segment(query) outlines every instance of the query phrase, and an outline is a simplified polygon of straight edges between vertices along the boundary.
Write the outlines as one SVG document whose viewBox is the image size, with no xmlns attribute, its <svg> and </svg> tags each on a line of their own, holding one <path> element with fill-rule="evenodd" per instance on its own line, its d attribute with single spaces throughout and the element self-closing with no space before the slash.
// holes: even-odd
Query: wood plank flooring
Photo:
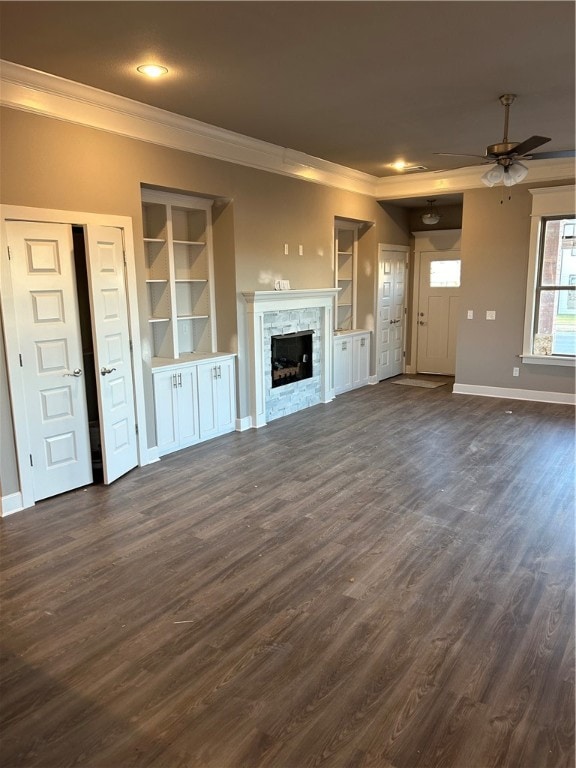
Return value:
<svg viewBox="0 0 576 768">
<path fill-rule="evenodd" d="M 235 433 L 164 458 L 161 462 L 132 472 L 111 487 L 95 486 L 46 501 L 2 521 L 2 596 L 3 648 L 1 677 L 2 737 L 0 753 L 2 767 L 162 768 L 571 768 L 574 764 L 574 413 L 566 406 L 451 395 L 451 386 L 425 389 L 382 383 L 274 422 L 261 430 Z"/>
</svg>

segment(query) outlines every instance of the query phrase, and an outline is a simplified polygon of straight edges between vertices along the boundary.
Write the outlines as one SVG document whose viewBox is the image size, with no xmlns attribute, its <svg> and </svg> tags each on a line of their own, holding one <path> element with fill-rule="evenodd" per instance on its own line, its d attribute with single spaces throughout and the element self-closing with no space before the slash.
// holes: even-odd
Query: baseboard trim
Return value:
<svg viewBox="0 0 576 768">
<path fill-rule="evenodd" d="M 476 385 L 461 384 L 455 383 L 452 390 L 454 394 L 472 395 L 499 398 L 551 403 L 559 404 L 576 405 L 576 395 L 569 393 L 564 393 L 532 390 Z"/>
<path fill-rule="evenodd" d="M 235 423 L 235 430 L 240 432 L 245 431 L 251 428 L 252 424 L 251 423 L 251 416 L 246 416 L 248 417 L 236 418 Z"/>
<path fill-rule="evenodd" d="M 22 494 L 19 492 L 11 494 L 2 497 L 1 512 L 1 516 L 4 517 L 24 509 Z"/>
</svg>

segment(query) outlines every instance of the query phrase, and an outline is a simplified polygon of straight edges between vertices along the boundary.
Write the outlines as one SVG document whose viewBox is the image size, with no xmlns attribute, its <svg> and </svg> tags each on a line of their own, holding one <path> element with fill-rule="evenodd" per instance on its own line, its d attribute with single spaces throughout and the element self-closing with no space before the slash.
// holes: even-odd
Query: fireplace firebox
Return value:
<svg viewBox="0 0 576 768">
<path fill-rule="evenodd" d="M 272 387 L 278 387 L 313 377 L 312 351 L 313 330 L 307 330 L 283 335 L 276 335 L 271 337 L 272 381 Z"/>
</svg>

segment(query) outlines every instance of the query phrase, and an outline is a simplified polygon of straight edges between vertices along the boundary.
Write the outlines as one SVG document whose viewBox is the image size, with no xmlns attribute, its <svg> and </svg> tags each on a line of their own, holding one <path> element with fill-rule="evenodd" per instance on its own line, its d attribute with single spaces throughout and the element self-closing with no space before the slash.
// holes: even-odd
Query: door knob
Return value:
<svg viewBox="0 0 576 768">
<path fill-rule="evenodd" d="M 65 373 L 64 376 L 69 376 L 78 377 L 82 376 L 82 370 L 78 368 L 77 368 L 71 373 Z"/>
<path fill-rule="evenodd" d="M 116 368 L 110 368 L 102 367 L 100 371 L 101 375 L 104 376 L 113 372 L 116 371 Z"/>
<path fill-rule="evenodd" d="M 422 326 L 423 326 L 427 324 L 423 321 L 421 320 L 417 323 Z"/>
</svg>

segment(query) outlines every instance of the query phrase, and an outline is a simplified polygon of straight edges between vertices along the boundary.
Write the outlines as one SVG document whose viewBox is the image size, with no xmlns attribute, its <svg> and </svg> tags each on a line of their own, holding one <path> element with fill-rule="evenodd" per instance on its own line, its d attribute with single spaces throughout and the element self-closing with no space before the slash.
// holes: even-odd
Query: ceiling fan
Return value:
<svg viewBox="0 0 576 768">
<path fill-rule="evenodd" d="M 528 173 L 528 168 L 519 162 L 521 158 L 528 159 L 535 157 L 529 154 L 552 139 L 536 135 L 529 138 L 522 142 L 511 142 L 508 137 L 509 115 L 510 107 L 516 98 L 516 94 L 504 94 L 498 98 L 505 109 L 504 122 L 504 134 L 501 142 L 487 146 L 485 155 L 472 155 L 453 153 L 434 153 L 444 156 L 475 157 L 480 158 L 485 162 L 494 165 L 481 178 L 484 184 L 491 187 L 502 181 L 507 186 L 511 186 L 522 181 Z M 541 153 L 550 156 L 554 153 Z"/>
</svg>

